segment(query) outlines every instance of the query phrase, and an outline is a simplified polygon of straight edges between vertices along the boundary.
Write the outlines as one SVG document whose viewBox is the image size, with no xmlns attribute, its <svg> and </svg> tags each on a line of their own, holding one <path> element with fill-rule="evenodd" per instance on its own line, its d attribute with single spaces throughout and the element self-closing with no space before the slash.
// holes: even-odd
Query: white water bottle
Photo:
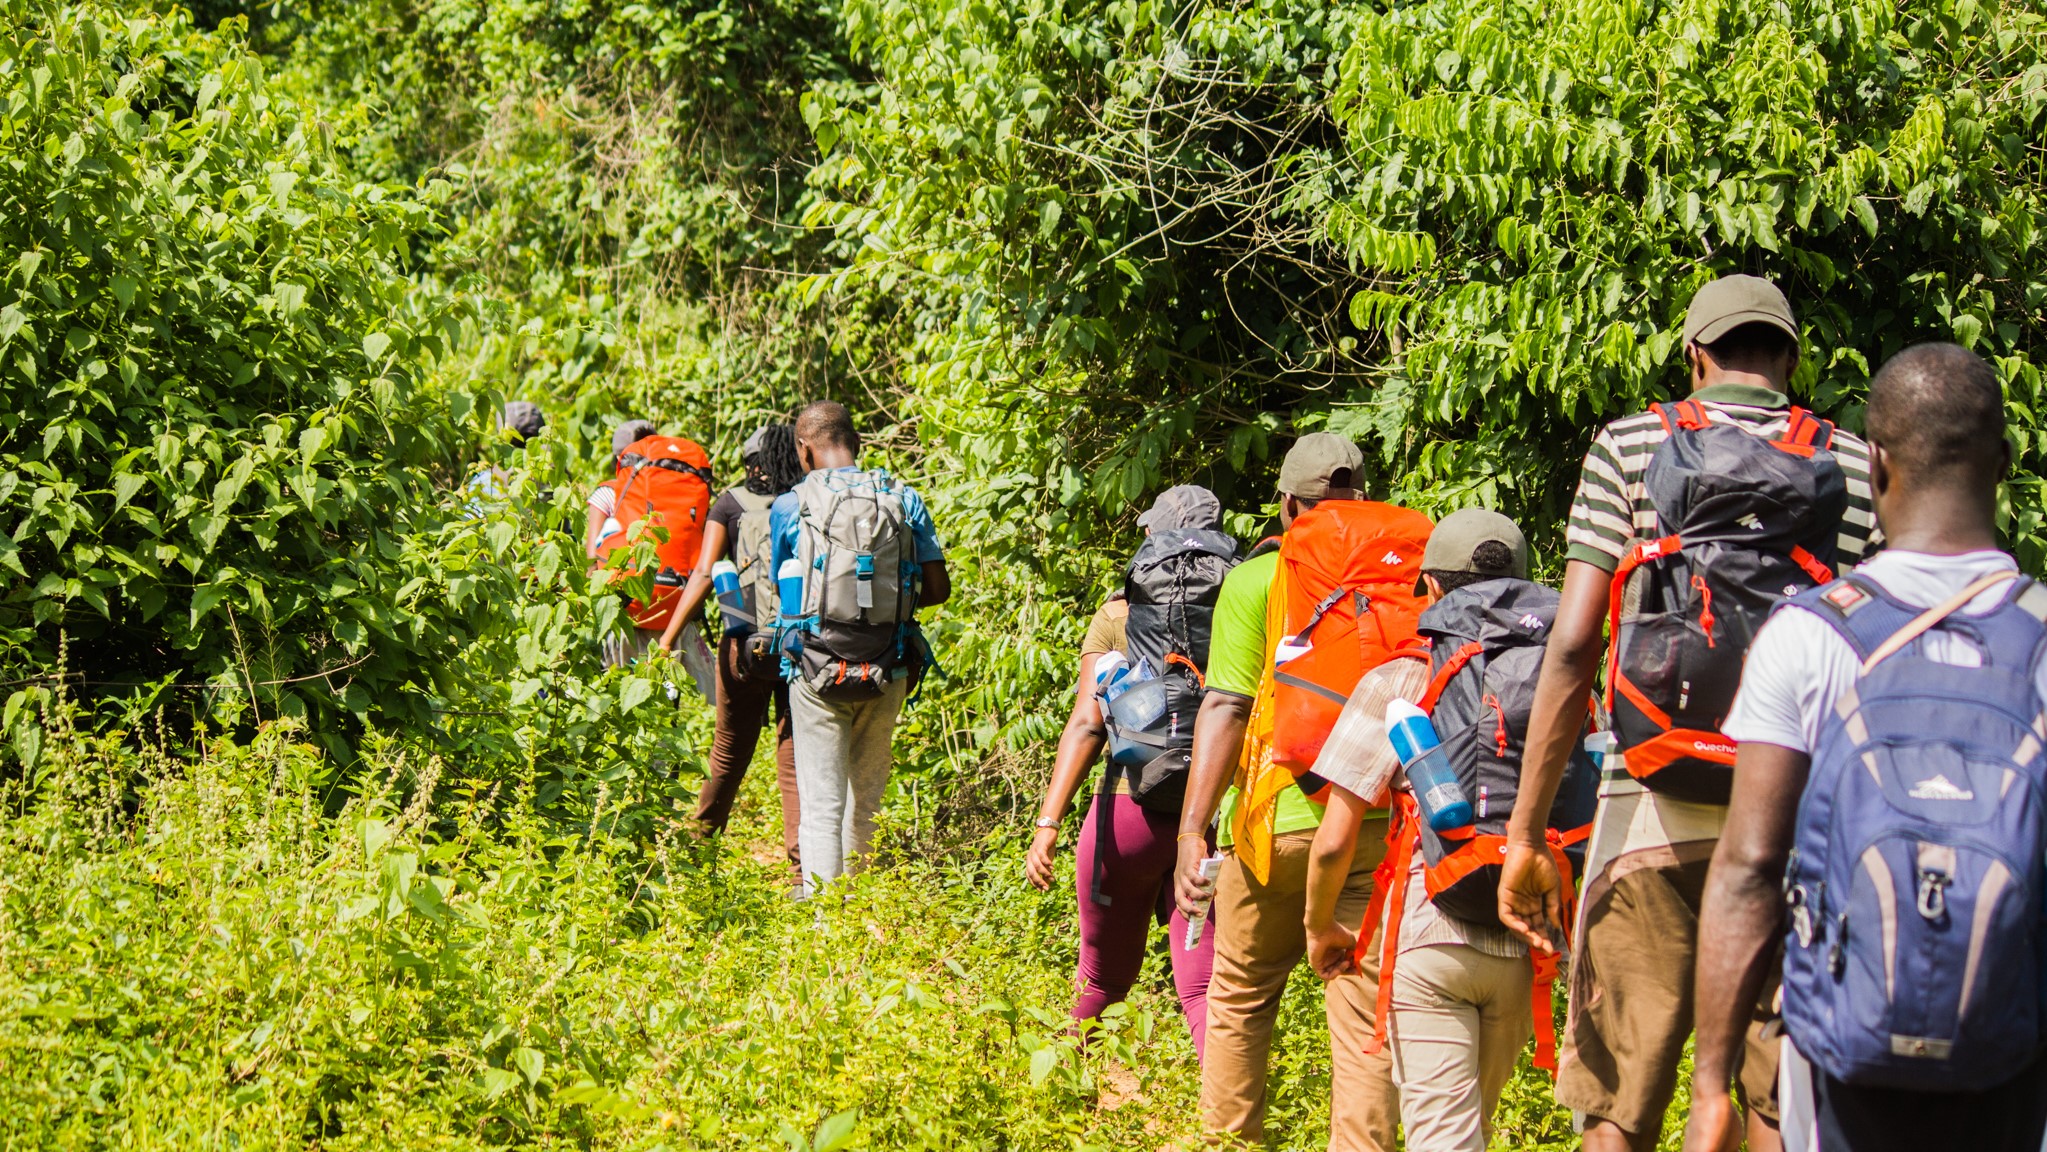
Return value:
<svg viewBox="0 0 2047 1152">
<path fill-rule="evenodd" d="M 1213 891 L 1211 887 L 1210 894 L 1200 902 L 1195 913 L 1189 916 L 1183 942 L 1183 949 L 1190 951 L 1199 946 L 1213 899 Z M 1218 875 L 1225 858 L 1220 855 L 1203 858 L 1198 867 L 1198 874 L 1201 879 L 1212 884 Z"/>
</svg>

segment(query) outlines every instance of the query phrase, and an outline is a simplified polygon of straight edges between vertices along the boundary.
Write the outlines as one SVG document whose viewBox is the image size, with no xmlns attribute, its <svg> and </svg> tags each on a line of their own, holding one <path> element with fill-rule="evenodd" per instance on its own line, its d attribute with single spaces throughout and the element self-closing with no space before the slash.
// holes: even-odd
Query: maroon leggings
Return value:
<svg viewBox="0 0 2047 1152">
<path fill-rule="evenodd" d="M 1177 858 L 1177 815 L 1145 808 L 1126 795 L 1097 795 L 1083 824 L 1076 850 L 1076 873 L 1081 941 L 1075 983 L 1078 996 L 1070 1014 L 1076 1021 L 1096 1018 L 1108 1005 L 1123 1001 L 1138 977 L 1153 923 L 1164 922 L 1168 925 L 1174 986 L 1198 1056 L 1204 1050 L 1207 992 L 1213 959 L 1214 925 L 1209 926 L 1196 950 L 1183 949 L 1186 920 L 1173 906 L 1172 880 Z"/>
</svg>

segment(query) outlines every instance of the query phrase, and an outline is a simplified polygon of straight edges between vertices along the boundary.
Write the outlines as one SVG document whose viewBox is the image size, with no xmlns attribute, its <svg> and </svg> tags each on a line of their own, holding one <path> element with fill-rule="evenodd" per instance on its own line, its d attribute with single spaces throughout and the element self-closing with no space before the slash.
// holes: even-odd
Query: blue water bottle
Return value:
<svg viewBox="0 0 2047 1152">
<path fill-rule="evenodd" d="M 726 631 L 736 636 L 752 632 L 756 625 L 755 616 L 746 606 L 737 568 L 730 560 L 719 560 L 712 567 L 713 588 L 719 604 Z"/>
<path fill-rule="evenodd" d="M 1385 717 L 1388 737 L 1399 760 L 1424 819 L 1439 835 L 1467 827 L 1473 823 L 1473 808 L 1458 779 L 1428 715 L 1412 703 L 1397 698 L 1388 704 Z"/>
</svg>

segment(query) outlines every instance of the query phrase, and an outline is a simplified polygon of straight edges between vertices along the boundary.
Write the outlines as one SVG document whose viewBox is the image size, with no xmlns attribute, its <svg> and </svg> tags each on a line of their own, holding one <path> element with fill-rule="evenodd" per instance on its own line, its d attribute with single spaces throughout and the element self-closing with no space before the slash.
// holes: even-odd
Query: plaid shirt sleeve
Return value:
<svg viewBox="0 0 2047 1152">
<path fill-rule="evenodd" d="M 1403 657 L 1390 660 L 1366 673 L 1351 694 L 1318 757 L 1314 770 L 1317 775 L 1371 803 L 1380 800 L 1400 765 L 1387 738 L 1384 716 L 1387 705 L 1394 699 L 1417 700 L 1428 687 L 1430 666 L 1427 660 Z"/>
</svg>

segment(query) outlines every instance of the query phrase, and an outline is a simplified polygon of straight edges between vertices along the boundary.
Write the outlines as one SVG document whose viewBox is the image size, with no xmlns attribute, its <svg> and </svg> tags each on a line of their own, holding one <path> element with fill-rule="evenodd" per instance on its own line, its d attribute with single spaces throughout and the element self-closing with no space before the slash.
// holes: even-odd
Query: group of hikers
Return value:
<svg viewBox="0 0 2047 1152">
<path fill-rule="evenodd" d="M 1326 431 L 1299 437 L 1277 476 L 1279 534 L 1244 552 L 1208 489 L 1168 488 L 1138 520 L 1146 536 L 1082 639 L 1073 699 L 1025 861 L 1029 882 L 1049 890 L 1076 795 L 1102 765 L 1073 844 L 1080 944 L 1071 1013 L 1078 1033 L 1131 991 L 1162 922 L 1173 983 L 1201 1068 L 1200 1121 L 1221 1142 L 1263 1140 L 1270 1052 L 1285 987 L 1302 963 L 1323 982 L 1331 1066 L 1330 1149 L 1478 1150 L 1527 1043 L 1594 1151 L 1655 1148 L 1688 1054 L 1693 1065 L 1686 1149 L 2041 1149 L 2046 1131 L 2047 670 L 2047 596 L 1997 544 L 1998 489 L 2010 462 L 2001 386 L 1985 360 L 1952 343 L 1905 347 L 1872 377 L 1861 439 L 1789 401 L 1800 333 L 1786 297 L 1769 281 L 1737 274 L 1706 283 L 1691 300 L 1682 336 L 1689 395 L 1605 425 L 1587 451 L 1569 516 L 1560 590 L 1535 581 L 1523 528 L 1482 507 L 1431 517 L 1369 497 L 1360 448 Z M 703 449 L 645 427 L 621 429 L 613 480 L 591 497 L 588 554 L 599 564 L 652 513 L 668 530 L 652 596 L 629 607 L 641 635 L 622 649 L 672 652 L 713 594 L 726 624 L 711 674 L 718 726 L 697 819 L 719 830 L 774 704 L 786 847 L 806 896 L 869 853 L 896 713 L 932 661 L 914 612 L 946 601 L 951 585 L 929 512 L 912 489 L 858 463 L 860 442 L 844 407 L 824 401 L 746 442 L 746 481 L 711 498 Z M 673 479 L 698 486 L 685 518 L 650 493 Z M 1552 1035 L 1557 982 L 1568 992 L 1563 1036 Z"/>
<path fill-rule="evenodd" d="M 611 476 L 588 493 L 583 547 L 593 573 L 645 577 L 625 606 L 626 626 L 603 645 L 606 662 L 615 665 L 674 656 L 715 710 L 714 737 L 694 815 L 702 834 L 722 833 L 772 712 L 784 848 L 797 894 L 807 897 L 868 859 L 889 774 L 893 731 L 900 709 L 935 663 L 914 614 L 950 599 L 950 576 L 931 515 L 917 492 L 884 470 L 859 467 L 860 437 L 845 406 L 824 400 L 805 406 L 792 423 L 769 422 L 743 445 L 744 480 L 719 490 L 708 454 L 700 444 L 639 419 L 622 423 L 612 435 Z M 545 420 L 533 404 L 513 401 L 498 417 L 505 434 L 519 444 L 540 433 Z M 714 653 L 703 636 L 703 608 L 715 596 L 723 628 Z"/>
</svg>

